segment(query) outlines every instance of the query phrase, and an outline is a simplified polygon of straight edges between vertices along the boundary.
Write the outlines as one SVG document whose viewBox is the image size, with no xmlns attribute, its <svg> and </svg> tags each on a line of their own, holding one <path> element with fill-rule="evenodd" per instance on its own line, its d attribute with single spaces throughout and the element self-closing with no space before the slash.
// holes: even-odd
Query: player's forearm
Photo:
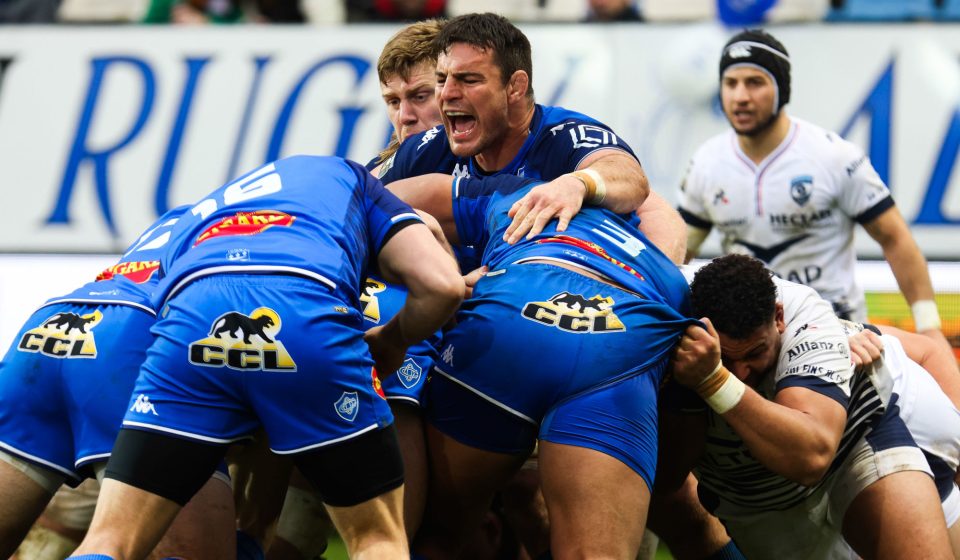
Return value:
<svg viewBox="0 0 960 560">
<path fill-rule="evenodd" d="M 396 333 L 408 346 L 430 336 L 442 327 L 452 316 L 463 299 L 465 290 L 464 278 L 457 273 L 453 275 L 441 273 L 426 281 L 407 283 L 408 293 L 405 304 L 393 319 L 385 326 L 385 330 L 398 329 Z"/>
<path fill-rule="evenodd" d="M 687 227 L 682 217 L 664 198 L 654 191 L 650 191 L 649 195 L 636 212 L 641 220 L 639 229 L 644 235 L 676 264 L 682 264 L 687 250 Z"/>
<path fill-rule="evenodd" d="M 809 414 L 768 400 L 748 387 L 739 404 L 721 416 L 738 433 L 753 456 L 770 470 L 786 478 L 807 486 L 813 485 L 823 477 L 835 457 L 840 435 L 835 428 L 820 421 Z"/>
<path fill-rule="evenodd" d="M 643 170 L 637 161 L 626 153 L 615 151 L 605 151 L 593 161 L 586 160 L 580 169 L 589 169 L 594 171 L 601 177 L 605 190 L 603 201 L 600 205 L 614 212 L 623 214 L 633 212 L 642 205 L 647 198 L 650 191 L 648 180 Z"/>
<path fill-rule="evenodd" d="M 935 297 L 928 269 L 927 261 L 912 238 L 912 237 L 895 239 L 883 247 L 884 257 L 888 262 L 895 277 L 898 285 L 908 303 L 912 304 L 920 300 L 931 300 Z"/>
</svg>

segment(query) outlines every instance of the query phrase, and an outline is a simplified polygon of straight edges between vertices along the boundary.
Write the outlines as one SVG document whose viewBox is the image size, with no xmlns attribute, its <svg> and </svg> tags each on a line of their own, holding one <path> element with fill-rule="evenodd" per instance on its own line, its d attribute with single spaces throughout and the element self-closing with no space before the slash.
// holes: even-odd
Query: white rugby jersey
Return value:
<svg viewBox="0 0 960 560">
<path fill-rule="evenodd" d="M 835 134 L 803 120 L 791 118 L 790 130 L 784 141 L 758 166 L 743 153 L 732 130 L 714 137 L 701 146 L 694 155 L 681 188 L 679 210 L 688 224 L 703 229 L 717 228 L 722 235 L 723 252 L 749 254 L 761 260 L 772 270 L 785 279 L 811 286 L 834 305 L 835 311 L 844 318 L 861 321 L 866 319 L 864 294 L 854 278 L 855 253 L 853 232 L 854 222 L 866 223 L 894 205 L 889 191 L 861 149 Z"/>
<path fill-rule="evenodd" d="M 783 303 L 786 328 L 781 336 L 782 344 L 775 373 L 768 376 L 756 390 L 771 401 L 778 390 L 788 387 L 805 387 L 835 399 L 847 408 L 848 418 L 836 456 L 824 478 L 814 487 L 805 487 L 770 471 L 752 456 L 738 434 L 718 415 L 708 409 L 708 429 L 705 450 L 697 469 L 701 498 L 705 506 L 721 519 L 765 511 L 783 510 L 796 505 L 829 481 L 855 444 L 869 430 L 870 422 L 883 414 L 887 400 L 879 394 L 870 377 L 862 375 L 854 376 L 846 333 L 828 303 L 811 288 L 775 278 L 779 301 Z"/>
</svg>

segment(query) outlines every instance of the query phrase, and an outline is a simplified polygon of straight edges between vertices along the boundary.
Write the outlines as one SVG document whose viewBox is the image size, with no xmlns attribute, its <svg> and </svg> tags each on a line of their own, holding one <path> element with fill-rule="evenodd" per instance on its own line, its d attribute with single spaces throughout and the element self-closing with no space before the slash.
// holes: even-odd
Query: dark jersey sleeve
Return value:
<svg viewBox="0 0 960 560">
<path fill-rule="evenodd" d="M 354 168 L 361 186 L 368 226 L 369 243 L 372 255 L 378 254 L 381 249 L 396 232 L 409 225 L 423 222 L 412 208 L 384 188 L 383 184 L 357 163 L 349 162 L 350 166 Z"/>
<path fill-rule="evenodd" d="M 385 166 L 382 170 L 380 179 L 385 184 L 402 179 L 429 173 L 452 173 L 456 159 L 450 151 L 443 127 L 435 127 L 421 133 L 405 139 L 395 154 L 389 167 Z"/>
<path fill-rule="evenodd" d="M 540 166 L 540 177 L 546 180 L 550 180 L 575 170 L 586 157 L 599 150 L 613 149 L 622 150 L 637 160 L 631 148 L 607 126 L 596 121 L 577 119 L 569 119 L 544 131 L 540 141 L 545 155 Z"/>
</svg>

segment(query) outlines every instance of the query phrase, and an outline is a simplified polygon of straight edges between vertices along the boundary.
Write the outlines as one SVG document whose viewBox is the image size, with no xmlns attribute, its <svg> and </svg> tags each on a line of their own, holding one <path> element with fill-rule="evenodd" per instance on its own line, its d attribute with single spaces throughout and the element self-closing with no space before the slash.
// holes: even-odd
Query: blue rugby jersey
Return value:
<svg viewBox="0 0 960 560">
<path fill-rule="evenodd" d="M 393 157 L 386 162 L 381 171 L 381 179 L 388 184 L 395 180 L 430 173 L 449 173 L 458 177 L 482 177 L 490 175 L 507 174 L 545 180 L 552 180 L 562 175 L 576 170 L 582 160 L 594 151 L 605 149 L 619 149 L 635 157 L 633 150 L 607 126 L 585 115 L 559 107 L 536 105 L 528 137 L 515 157 L 503 169 L 485 172 L 476 165 L 472 158 L 458 157 L 451 152 L 443 126 L 438 126 L 406 139 Z"/>
<path fill-rule="evenodd" d="M 305 276 L 328 286 L 346 303 L 359 308 L 359 291 L 370 259 L 375 257 L 394 232 L 411 223 L 420 223 L 420 219 L 412 209 L 383 188 L 382 184 L 360 165 L 340 158 L 317 156 L 293 156 L 264 165 L 217 189 L 190 209 L 176 226 L 169 249 L 161 260 L 162 279 L 154 301 L 161 303 L 190 281 L 206 275 L 222 273 L 272 273 Z"/>
<path fill-rule="evenodd" d="M 483 179 L 458 178 L 453 181 L 453 213 L 461 243 L 473 245 L 483 252 L 482 262 L 493 270 L 514 263 L 533 259 L 560 260 L 572 265 L 586 268 L 648 299 L 666 304 L 685 315 L 689 314 L 689 292 L 686 281 L 678 268 L 623 217 L 600 207 L 585 207 L 572 219 L 566 231 L 556 233 L 556 220 L 551 221 L 543 231 L 532 239 L 523 239 L 512 245 L 501 240 L 512 219 L 506 214 L 514 203 L 540 182 L 511 176 L 497 176 Z"/>
<path fill-rule="evenodd" d="M 145 231 L 124 253 L 120 260 L 100 273 L 94 281 L 88 283 L 68 294 L 50 299 L 41 307 L 59 303 L 116 304 L 136 307 L 155 315 L 151 299 L 158 282 L 160 259 L 172 237 L 172 232 L 179 219 L 190 206 L 181 206 L 167 212 Z"/>
</svg>

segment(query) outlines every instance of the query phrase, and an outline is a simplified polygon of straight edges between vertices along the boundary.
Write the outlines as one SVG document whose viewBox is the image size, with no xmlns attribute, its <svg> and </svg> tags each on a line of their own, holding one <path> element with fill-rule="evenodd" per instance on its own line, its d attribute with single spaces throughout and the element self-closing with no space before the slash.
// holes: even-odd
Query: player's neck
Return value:
<svg viewBox="0 0 960 560">
<path fill-rule="evenodd" d="M 738 135 L 738 142 L 745 155 L 758 166 L 765 159 L 784 141 L 790 130 L 791 122 L 785 111 L 781 110 L 771 125 L 756 135 Z"/>
<path fill-rule="evenodd" d="M 500 141 L 490 146 L 475 156 L 475 162 L 484 172 L 495 172 L 507 166 L 517 155 L 530 134 L 530 127 L 535 111 L 535 104 L 526 100 L 523 104 L 509 108 L 507 129 Z"/>
</svg>

